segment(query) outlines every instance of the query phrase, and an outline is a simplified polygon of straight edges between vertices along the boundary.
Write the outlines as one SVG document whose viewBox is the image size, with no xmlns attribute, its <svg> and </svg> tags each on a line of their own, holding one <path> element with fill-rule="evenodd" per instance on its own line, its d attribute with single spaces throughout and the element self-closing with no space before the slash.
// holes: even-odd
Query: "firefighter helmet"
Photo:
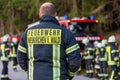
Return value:
<svg viewBox="0 0 120 80">
<path fill-rule="evenodd" d="M 101 42 L 100 44 L 99 42 L 97 45 L 98 48 L 101 48 L 102 46 Z"/>
<path fill-rule="evenodd" d="M 88 38 L 84 38 L 82 41 L 82 43 L 86 45 L 89 41 L 89 39 Z"/>
<path fill-rule="evenodd" d="M 100 42 L 96 41 L 94 43 L 94 47 L 97 47 L 97 44 Z"/>
<path fill-rule="evenodd" d="M 113 35 L 109 37 L 108 42 L 116 42 L 116 39 L 114 35 Z"/>
<path fill-rule="evenodd" d="M 8 37 L 6 36 L 3 37 L 3 42 L 7 42 L 8 41 Z"/>
<path fill-rule="evenodd" d="M 107 41 L 108 40 L 104 39 L 101 41 L 102 45 L 103 46 L 107 45 Z"/>
<path fill-rule="evenodd" d="M 18 40 L 16 38 L 12 38 L 12 42 L 16 44 Z"/>
</svg>

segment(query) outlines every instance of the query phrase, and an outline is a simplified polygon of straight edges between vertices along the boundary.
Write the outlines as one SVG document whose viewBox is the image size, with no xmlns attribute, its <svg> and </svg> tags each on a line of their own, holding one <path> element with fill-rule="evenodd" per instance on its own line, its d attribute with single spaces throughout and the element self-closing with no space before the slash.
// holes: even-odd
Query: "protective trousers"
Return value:
<svg viewBox="0 0 120 80">
<path fill-rule="evenodd" d="M 100 72 L 101 76 L 103 79 L 107 79 L 108 78 L 107 67 L 107 62 L 105 61 L 100 61 Z"/>
<path fill-rule="evenodd" d="M 15 57 L 11 58 L 13 59 L 13 70 L 16 71 L 17 71 L 17 63 L 18 65 L 17 58 Z"/>
<path fill-rule="evenodd" d="M 93 75 L 93 66 L 92 59 L 87 59 L 85 60 L 86 66 L 86 71 L 87 75 L 85 76 L 89 77 L 92 77 Z"/>
<path fill-rule="evenodd" d="M 116 65 L 112 65 L 111 67 L 110 65 L 110 73 L 109 80 L 115 80 L 115 78 L 117 74 L 117 66 Z"/>
<path fill-rule="evenodd" d="M 8 61 L 2 61 L 3 68 L 2 71 L 1 76 L 1 80 L 9 80 L 8 77 Z"/>
</svg>

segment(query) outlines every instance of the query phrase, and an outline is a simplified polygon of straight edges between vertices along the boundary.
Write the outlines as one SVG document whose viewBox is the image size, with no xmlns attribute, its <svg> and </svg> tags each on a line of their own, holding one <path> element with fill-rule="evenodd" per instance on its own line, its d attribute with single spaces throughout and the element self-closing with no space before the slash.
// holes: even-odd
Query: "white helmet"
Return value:
<svg viewBox="0 0 120 80">
<path fill-rule="evenodd" d="M 18 40 L 16 38 L 12 38 L 12 42 L 16 44 Z"/>
<path fill-rule="evenodd" d="M 105 39 L 104 39 L 101 41 L 103 48 L 106 44 L 107 46 L 107 40 Z"/>
<path fill-rule="evenodd" d="M 84 38 L 82 41 L 82 43 L 86 45 L 89 41 L 89 39 L 88 38 Z"/>
<path fill-rule="evenodd" d="M 3 42 L 7 42 L 8 41 L 8 37 L 6 36 L 3 37 Z"/>
<path fill-rule="evenodd" d="M 99 42 L 98 41 L 94 41 L 94 46 L 97 47 L 97 45 Z"/>
<path fill-rule="evenodd" d="M 98 48 L 101 48 L 102 46 L 101 42 L 100 44 L 99 42 L 97 45 Z"/>
<path fill-rule="evenodd" d="M 116 42 L 116 39 L 114 35 L 113 35 L 109 37 L 108 42 Z"/>
</svg>

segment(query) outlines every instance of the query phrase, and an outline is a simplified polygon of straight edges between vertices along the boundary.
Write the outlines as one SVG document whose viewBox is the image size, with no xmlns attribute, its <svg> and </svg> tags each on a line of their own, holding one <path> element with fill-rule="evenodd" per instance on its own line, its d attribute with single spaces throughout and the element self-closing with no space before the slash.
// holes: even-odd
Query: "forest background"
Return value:
<svg viewBox="0 0 120 80">
<path fill-rule="evenodd" d="M 104 29 L 104 35 L 106 38 L 111 35 L 116 35 L 118 39 L 119 37 L 120 39 L 120 0 L 0 0 L 0 36 L 3 36 L 5 34 L 15 34 L 20 35 L 24 32 L 27 27 L 28 24 L 35 22 L 39 20 L 38 14 L 40 5 L 43 3 L 48 1 L 54 3 L 57 10 L 58 17 L 59 16 L 69 15 L 70 17 L 70 18 L 78 16 L 88 16 L 86 17 L 93 15 L 97 18 L 102 25 Z"/>
</svg>

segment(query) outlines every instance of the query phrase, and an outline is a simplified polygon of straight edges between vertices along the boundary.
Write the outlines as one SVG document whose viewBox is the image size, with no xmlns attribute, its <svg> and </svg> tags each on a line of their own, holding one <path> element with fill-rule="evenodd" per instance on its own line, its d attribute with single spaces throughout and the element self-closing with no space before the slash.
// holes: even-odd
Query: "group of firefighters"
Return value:
<svg viewBox="0 0 120 80">
<path fill-rule="evenodd" d="M 17 52 L 18 42 L 17 38 L 12 38 L 12 41 L 10 41 L 8 36 L 4 36 L 3 39 L 3 41 L 0 45 L 1 52 L 0 53 L 0 58 L 2 63 L 3 69 L 2 67 L 1 77 L 0 75 L 1 80 L 11 80 L 8 75 L 8 65 L 9 61 L 13 61 L 13 65 L 12 66 L 14 71 L 16 72 L 17 70 L 17 63 L 18 65 L 17 60 Z"/>
<path fill-rule="evenodd" d="M 118 45 L 116 41 L 116 39 L 114 35 L 113 35 L 111 36 L 110 36 L 108 40 L 104 39 L 101 41 L 100 42 L 96 41 L 92 44 L 90 42 L 88 38 L 84 38 L 82 42 L 85 45 L 83 57 L 85 61 L 86 69 L 86 74 L 85 76 L 90 78 L 93 77 L 93 74 L 96 74 L 94 75 L 102 80 L 119 80 L 120 78 L 120 47 L 118 50 Z"/>
<path fill-rule="evenodd" d="M 96 41 L 95 42 L 91 44 L 91 43 L 88 38 L 84 38 L 82 42 L 85 45 L 84 50 L 83 59 L 85 60 L 86 72 L 86 77 L 90 77 L 89 78 L 93 77 L 94 74 L 98 77 L 103 80 L 116 80 L 120 79 L 120 54 L 119 54 L 120 52 L 118 48 L 118 44 L 117 44 L 115 36 L 110 36 L 108 40 L 104 39 L 100 42 Z M 3 67 L 1 74 L 1 80 L 10 80 L 8 76 L 8 62 L 9 60 L 13 60 L 13 70 L 16 71 L 17 71 L 17 57 L 16 59 L 17 55 L 16 52 L 17 50 L 18 42 L 16 38 L 13 38 L 11 42 L 8 39 L 8 37 L 4 37 L 3 40 L 3 42 L 1 44 L 1 59 Z"/>
</svg>

